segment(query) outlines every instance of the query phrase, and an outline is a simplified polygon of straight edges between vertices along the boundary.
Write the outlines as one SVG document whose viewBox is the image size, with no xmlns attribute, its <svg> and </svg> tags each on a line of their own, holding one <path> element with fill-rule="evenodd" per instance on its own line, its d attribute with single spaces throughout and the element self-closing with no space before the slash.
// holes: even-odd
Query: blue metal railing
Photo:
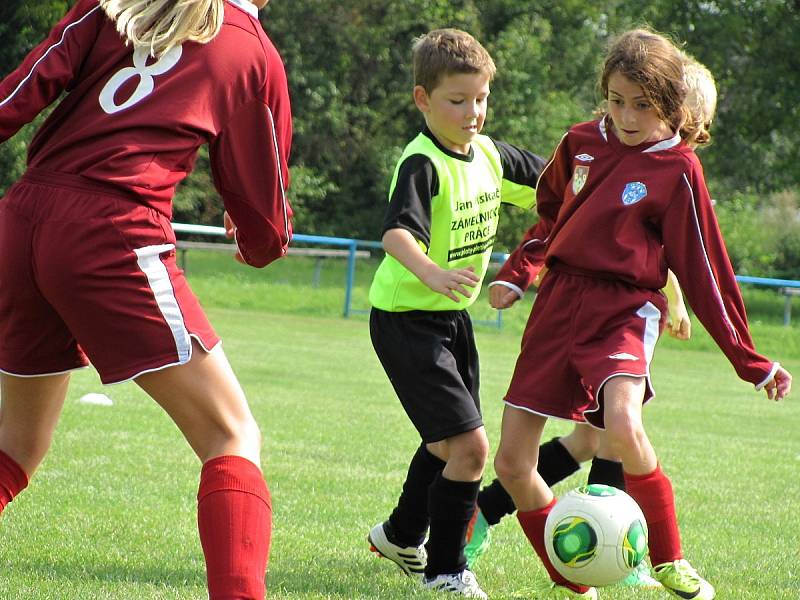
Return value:
<svg viewBox="0 0 800 600">
<path fill-rule="evenodd" d="M 345 294 L 343 310 L 343 315 L 346 319 L 353 313 L 363 313 L 367 310 L 352 308 L 352 292 L 354 287 L 357 252 L 358 248 L 367 249 L 383 249 L 381 242 L 346 238 L 298 234 L 293 234 L 293 243 L 300 243 L 333 246 L 348 249 L 345 283 Z M 794 280 L 737 275 L 736 280 L 741 283 L 777 288 L 792 289 L 800 289 L 800 281 Z M 224 237 L 225 233 L 224 227 L 173 223 L 173 228 L 176 233 L 197 234 Z M 785 298 L 783 323 L 789 326 L 791 315 L 791 304 L 792 294 L 784 292 Z M 500 252 L 495 252 L 490 256 L 493 262 L 502 264 L 507 259 L 508 254 Z M 502 327 L 502 311 L 498 310 L 496 321 L 478 321 L 494 325 L 498 328 Z"/>
<path fill-rule="evenodd" d="M 355 277 L 356 253 L 359 244 L 358 240 L 344 238 L 298 234 L 293 234 L 292 238 L 293 242 L 333 246 L 346 248 L 348 252 L 345 287 L 345 294 L 343 314 L 345 318 L 349 317 L 351 310 L 352 293 Z M 172 223 L 173 230 L 177 233 L 210 235 L 218 237 L 226 235 L 224 227 L 176 223 Z"/>
<path fill-rule="evenodd" d="M 783 323 L 784 326 L 789 326 L 791 321 L 791 316 L 792 296 L 796 294 L 795 290 L 800 290 L 800 281 L 774 278 L 768 278 L 738 275 L 735 279 L 740 283 L 744 283 L 764 286 L 781 288 L 785 298 L 784 302 Z"/>
<path fill-rule="evenodd" d="M 345 281 L 345 294 L 343 310 L 343 315 L 346 319 L 353 313 L 363 313 L 369 311 L 362 309 L 352 309 L 352 293 L 355 283 L 355 275 L 357 252 L 358 248 L 369 249 L 383 249 L 382 242 L 345 238 L 299 234 L 295 233 L 292 237 L 292 243 L 299 243 L 334 246 L 347 249 L 348 253 Z M 224 227 L 215 226 L 173 223 L 173 230 L 178 233 L 224 237 L 225 231 Z M 492 254 L 492 261 L 503 263 L 508 255 L 504 253 L 497 252 Z M 502 311 L 497 311 L 496 327 L 502 328 Z"/>
</svg>

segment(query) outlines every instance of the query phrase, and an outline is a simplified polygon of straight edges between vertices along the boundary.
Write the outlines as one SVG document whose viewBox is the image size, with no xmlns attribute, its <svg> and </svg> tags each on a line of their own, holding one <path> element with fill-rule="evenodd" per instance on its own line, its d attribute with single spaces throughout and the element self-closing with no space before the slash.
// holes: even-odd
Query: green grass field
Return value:
<svg viewBox="0 0 800 600">
<path fill-rule="evenodd" d="M 365 538 L 370 526 L 386 517 L 396 501 L 410 456 L 419 443 L 372 351 L 364 314 L 345 321 L 338 316 L 343 295 L 338 265 L 326 263 L 318 289 L 309 286 L 313 264 L 300 258 L 282 261 L 264 271 L 244 270 L 225 257 L 194 253 L 189 271 L 190 279 L 224 341 L 225 349 L 243 385 L 265 436 L 264 468 L 273 496 L 275 525 L 268 583 L 270 599 L 397 599 L 438 597 L 417 589 L 395 566 L 370 554 Z M 0 533 L 0 600 L 205 599 L 203 563 L 195 526 L 195 501 L 199 464 L 170 420 L 133 383 L 102 388 L 93 370 L 76 373 L 52 451 L 29 487 L 4 513 Z M 645 412 L 648 430 L 674 486 L 686 556 L 717 586 L 719 599 L 800 599 L 800 404 L 796 396 L 776 405 L 737 379 L 731 367 L 698 326 L 694 340 L 685 344 L 663 339 L 656 355 L 653 374 L 658 396 Z M 531 599 L 546 577 L 514 518 L 496 527 L 492 549 L 476 566 L 479 580 L 492 599 Z M 501 331 L 485 325 L 476 332 L 482 360 L 482 396 L 487 429 L 492 443 L 498 439 L 502 397 L 514 363 L 527 306 L 519 306 Z M 760 348 L 799 374 L 798 328 L 784 328 L 759 314 L 753 331 Z M 611 588 L 601 591 L 602 598 L 666 598 L 664 592 L 640 592 Z M 104 392 L 115 401 L 111 407 L 80 404 L 78 398 L 88 392 Z M 559 493 L 585 481 L 584 470 L 556 488 Z M 366 306 L 367 277 L 356 292 L 354 306 Z M 568 433 L 569 424 L 551 422 L 546 435 Z"/>
</svg>

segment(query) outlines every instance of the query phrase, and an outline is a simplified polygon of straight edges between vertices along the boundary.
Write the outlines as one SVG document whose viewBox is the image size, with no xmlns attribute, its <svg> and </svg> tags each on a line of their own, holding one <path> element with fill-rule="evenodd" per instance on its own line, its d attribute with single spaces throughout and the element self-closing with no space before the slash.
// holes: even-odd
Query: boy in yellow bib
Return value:
<svg viewBox="0 0 800 600">
<path fill-rule="evenodd" d="M 490 55 L 473 37 L 461 30 L 435 30 L 417 40 L 413 48 L 415 104 L 424 115 L 426 127 L 406 148 L 397 165 L 391 185 L 382 239 L 386 255 L 375 275 L 370 292 L 371 311 L 370 328 L 374 348 L 408 416 L 423 439 L 411 462 L 398 504 L 387 521 L 377 524 L 368 535 L 374 551 L 398 564 L 409 575 L 419 578 L 425 587 L 476 598 L 487 598 L 467 567 L 463 549 L 488 452 L 488 443 L 480 412 L 478 356 L 467 309 L 477 297 L 488 266 L 497 227 L 501 201 L 530 209 L 535 201 L 534 187 L 545 161 L 534 154 L 480 134 L 485 119 L 490 83 L 496 70 Z"/>
</svg>

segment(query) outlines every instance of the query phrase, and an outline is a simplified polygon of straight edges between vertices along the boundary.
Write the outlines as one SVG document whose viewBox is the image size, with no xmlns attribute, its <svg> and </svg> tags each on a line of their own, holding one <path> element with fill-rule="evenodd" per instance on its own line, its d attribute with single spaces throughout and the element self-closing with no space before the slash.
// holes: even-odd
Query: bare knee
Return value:
<svg viewBox="0 0 800 600">
<path fill-rule="evenodd" d="M 470 436 L 469 442 L 462 447 L 460 453 L 460 459 L 467 469 L 477 472 L 482 472 L 485 467 L 488 458 L 489 448 L 488 439 L 482 429 L 480 434 L 475 434 Z"/>
<path fill-rule="evenodd" d="M 621 419 L 616 419 L 606 423 L 606 434 L 605 447 L 613 454 L 622 458 L 624 463 L 627 457 L 638 457 L 645 453 L 650 446 L 646 433 L 641 422 L 631 419 L 623 418 Z"/>
<path fill-rule="evenodd" d="M 1 449 L 17 463 L 30 478 L 42 463 L 50 447 L 51 438 L 43 439 L 28 437 L 3 436 Z"/>
<path fill-rule="evenodd" d="M 205 443 L 201 443 L 201 447 L 195 448 L 202 461 L 221 455 L 232 454 L 244 456 L 259 465 L 262 440 L 262 433 L 254 418 L 249 413 L 234 416 L 229 416 L 223 420 L 208 423 Z"/>
<path fill-rule="evenodd" d="M 447 440 L 447 463 L 444 474 L 447 478 L 462 481 L 474 481 L 481 477 L 488 457 L 489 445 L 485 430 L 481 428 L 456 436 Z"/>
<path fill-rule="evenodd" d="M 513 486 L 516 482 L 529 480 L 535 467 L 530 461 L 511 452 L 505 451 L 501 448 L 496 455 L 494 461 L 494 465 L 495 471 L 502 484 L 506 487 Z"/>
</svg>

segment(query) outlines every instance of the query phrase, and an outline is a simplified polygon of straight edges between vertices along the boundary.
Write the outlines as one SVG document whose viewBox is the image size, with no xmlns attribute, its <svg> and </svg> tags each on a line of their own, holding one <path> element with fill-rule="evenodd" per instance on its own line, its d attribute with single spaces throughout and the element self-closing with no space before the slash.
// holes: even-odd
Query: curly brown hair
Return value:
<svg viewBox="0 0 800 600">
<path fill-rule="evenodd" d="M 622 33 L 612 41 L 603 65 L 599 84 L 604 98 L 608 98 L 608 82 L 611 74 L 618 73 L 640 85 L 647 100 L 653 105 L 661 119 L 669 124 L 673 131 L 677 131 L 689 116 L 684 103 L 687 93 L 687 87 L 684 78 L 682 54 L 678 47 L 663 35 L 647 28 L 639 28 Z"/>
</svg>

